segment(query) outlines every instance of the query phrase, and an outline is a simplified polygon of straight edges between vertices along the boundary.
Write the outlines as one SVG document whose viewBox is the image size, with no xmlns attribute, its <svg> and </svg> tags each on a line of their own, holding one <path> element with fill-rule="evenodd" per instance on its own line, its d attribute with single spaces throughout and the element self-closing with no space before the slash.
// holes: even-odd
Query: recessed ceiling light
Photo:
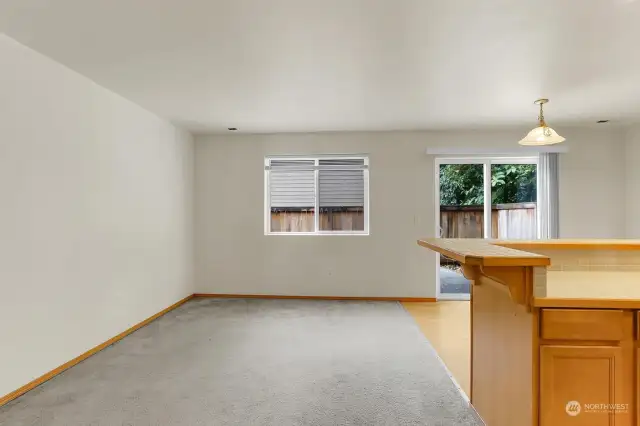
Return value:
<svg viewBox="0 0 640 426">
<path fill-rule="evenodd" d="M 228 130 L 231 131 L 237 131 L 238 129 L 234 127 L 229 127 Z"/>
<path fill-rule="evenodd" d="M 599 124 L 607 123 L 611 120 L 599 120 L 598 119 L 597 124 Z"/>
</svg>

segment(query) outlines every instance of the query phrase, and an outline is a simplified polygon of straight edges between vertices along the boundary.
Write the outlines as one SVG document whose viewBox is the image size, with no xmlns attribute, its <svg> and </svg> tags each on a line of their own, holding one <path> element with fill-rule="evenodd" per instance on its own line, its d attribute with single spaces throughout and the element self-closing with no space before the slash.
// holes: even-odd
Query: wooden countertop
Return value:
<svg viewBox="0 0 640 426">
<path fill-rule="evenodd" d="M 472 265 L 495 266 L 546 266 L 550 264 L 550 259 L 543 255 L 527 252 L 527 250 L 546 249 L 581 250 L 618 250 L 622 251 L 635 250 L 640 250 L 640 240 L 582 239 L 530 240 L 501 240 L 479 239 L 458 239 L 427 238 L 418 240 L 418 244 L 442 254 L 463 264 Z"/>
<path fill-rule="evenodd" d="M 522 250 L 539 248 L 546 249 L 562 249 L 585 250 L 640 250 L 640 240 L 624 239 L 554 239 L 552 240 L 489 240 L 493 244 Z"/>
<path fill-rule="evenodd" d="M 550 258 L 545 256 L 515 249 L 496 244 L 498 241 L 483 239 L 452 239 L 429 238 L 417 240 L 419 245 L 428 248 L 466 265 L 497 266 L 546 266 L 550 264 Z"/>
</svg>

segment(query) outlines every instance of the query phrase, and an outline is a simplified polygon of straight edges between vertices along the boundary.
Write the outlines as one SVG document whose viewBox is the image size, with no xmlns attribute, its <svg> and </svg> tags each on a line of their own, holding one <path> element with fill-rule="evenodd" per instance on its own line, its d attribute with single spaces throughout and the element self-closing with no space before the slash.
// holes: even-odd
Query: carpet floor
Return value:
<svg viewBox="0 0 640 426">
<path fill-rule="evenodd" d="M 302 425 L 332 426 L 421 425 L 446 426 L 482 425 L 455 386 L 432 348 L 400 304 L 392 302 L 374 302 L 232 299 L 195 299 L 14 401 L 0 408 L 0 424 L 8 426 L 122 426 L 272 425 L 277 426 Z"/>
</svg>

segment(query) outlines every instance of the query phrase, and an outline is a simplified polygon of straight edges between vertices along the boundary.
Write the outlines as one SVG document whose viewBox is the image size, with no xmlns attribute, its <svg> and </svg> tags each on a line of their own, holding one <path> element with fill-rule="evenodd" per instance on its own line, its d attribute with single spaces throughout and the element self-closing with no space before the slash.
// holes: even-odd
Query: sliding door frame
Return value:
<svg viewBox="0 0 640 426">
<path fill-rule="evenodd" d="M 538 171 L 539 155 L 535 155 L 517 156 L 464 156 L 436 157 L 434 166 L 435 172 L 435 213 L 435 234 L 436 238 L 441 238 L 440 207 L 440 169 L 441 165 L 450 164 L 472 164 L 483 165 L 483 192 L 484 210 L 483 231 L 485 239 L 490 239 L 491 235 L 492 192 L 491 189 L 491 166 L 501 164 L 536 164 L 536 184 L 537 200 L 539 199 L 540 189 L 540 179 Z M 436 300 L 470 300 L 470 294 L 453 294 L 441 293 L 440 276 L 440 254 L 436 254 Z M 541 212 L 538 207 L 536 210 L 536 230 L 537 238 L 541 237 Z"/>
</svg>

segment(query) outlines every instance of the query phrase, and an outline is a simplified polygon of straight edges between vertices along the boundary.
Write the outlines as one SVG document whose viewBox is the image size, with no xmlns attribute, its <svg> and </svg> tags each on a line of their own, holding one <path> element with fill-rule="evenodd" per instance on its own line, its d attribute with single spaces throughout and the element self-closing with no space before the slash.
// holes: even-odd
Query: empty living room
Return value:
<svg viewBox="0 0 640 426">
<path fill-rule="evenodd" d="M 640 425 L 640 138 L 640 0 L 541 1 L 331 0 L 0 0 L 0 426 L 409 426 L 636 426 Z"/>
</svg>

